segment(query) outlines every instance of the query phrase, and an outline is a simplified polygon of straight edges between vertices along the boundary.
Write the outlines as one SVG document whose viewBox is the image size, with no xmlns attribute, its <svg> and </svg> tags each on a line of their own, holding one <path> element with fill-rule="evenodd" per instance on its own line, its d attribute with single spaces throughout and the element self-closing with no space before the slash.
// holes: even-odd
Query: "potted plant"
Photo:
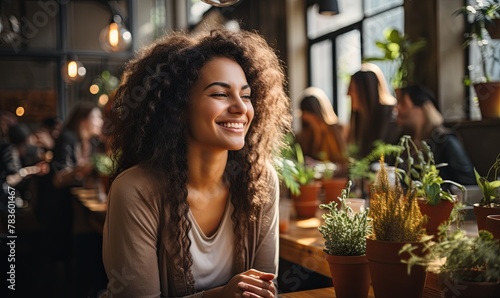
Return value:
<svg viewBox="0 0 500 298">
<path fill-rule="evenodd" d="M 449 220 L 451 214 L 456 202 L 456 196 L 452 195 L 449 191 L 443 189 L 443 185 L 448 184 L 454 185 L 465 193 L 465 186 L 451 180 L 445 180 L 440 177 L 438 168 L 446 164 L 435 165 L 433 152 L 426 142 L 422 140 L 420 148 L 407 134 L 401 137 L 399 144 L 403 150 L 397 153 L 396 162 L 405 163 L 406 171 L 397 167 L 397 173 L 401 175 L 402 179 L 409 188 L 415 188 L 417 200 L 421 213 L 427 217 L 426 230 L 428 234 L 437 235 L 439 226 Z M 407 158 L 404 161 L 403 157 Z"/>
<path fill-rule="evenodd" d="M 410 38 L 402 32 L 396 29 L 390 28 L 386 28 L 383 33 L 385 40 L 379 41 L 376 42 L 376 46 L 383 51 L 383 56 L 379 57 L 373 57 L 365 58 L 364 61 L 390 61 L 395 62 L 397 68 L 395 73 L 391 79 L 392 86 L 396 90 L 414 83 L 414 73 L 415 65 L 414 56 L 426 46 L 427 42 L 424 38 L 420 38 L 414 41 L 410 40 Z"/>
<path fill-rule="evenodd" d="M 319 208 L 328 210 L 322 217 L 325 222 L 318 228 L 325 240 L 325 246 L 326 258 L 329 264 L 336 297 L 343 298 L 367 298 L 370 282 L 370 276 L 367 258 L 366 257 L 366 238 L 371 232 L 371 221 L 368 215 L 368 210 L 362 209 L 357 213 L 349 206 L 346 200 L 348 198 L 352 182 L 348 181 L 347 186 L 342 190 L 339 198 L 340 208 L 337 207 L 338 203 L 334 201 L 327 204 L 321 204 Z"/>
<path fill-rule="evenodd" d="M 377 181 L 370 189 L 370 217 L 372 218 L 373 232 L 371 236 L 367 238 L 366 254 L 368 259 L 373 289 L 376 297 L 422 297 L 426 274 L 425 267 L 413 269 L 410 276 L 406 274 L 406 265 L 401 262 L 402 258 L 398 253 L 405 244 L 411 243 L 417 247 L 425 234 L 424 223 L 425 219 L 420 212 L 416 199 L 416 190 L 409 187 L 405 192 L 398 178 L 395 183 L 390 185 L 383 158 L 380 159 L 381 168 L 377 175 Z"/>
<path fill-rule="evenodd" d="M 479 236 L 472 237 L 468 236 L 465 231 L 458 229 L 451 231 L 443 227 L 438 241 L 429 236 L 424 240 L 424 249 L 425 254 L 414 254 L 417 247 L 410 244 L 405 246 L 400 252 L 410 256 L 405 262 L 409 273 L 413 270 L 413 266 L 427 266 L 427 269 L 437 274 L 443 293 L 445 297 L 498 297 L 500 290 L 500 248 L 499 241 L 494 239 L 489 231 L 479 231 Z"/>
<path fill-rule="evenodd" d="M 477 183 L 483 195 L 481 200 L 479 204 L 474 204 L 474 213 L 476 217 L 478 228 L 480 230 L 486 229 L 486 216 L 491 215 L 500 214 L 500 180 L 498 180 L 499 176 L 500 168 L 500 154 L 498 154 L 494 163 L 490 167 L 486 176 L 481 176 L 474 168 Z"/>
<path fill-rule="evenodd" d="M 341 209 L 341 204 L 339 198 L 341 195 L 342 190 L 346 187 L 349 178 L 345 177 L 335 176 L 336 165 L 331 162 L 320 162 L 315 167 L 315 171 L 321 178 L 322 189 L 324 194 L 324 203 L 328 203 L 333 201 L 337 202 L 337 208 Z"/>
<path fill-rule="evenodd" d="M 475 4 L 462 7 L 455 12 L 455 15 L 460 15 L 471 16 L 470 30 L 466 34 L 465 46 L 469 46 L 475 44 L 478 46 L 481 57 L 481 62 L 480 67 L 483 76 L 474 80 L 473 85 L 478 99 L 480 111 L 483 118 L 493 118 L 500 117 L 500 81 L 496 80 L 492 81 L 491 72 L 494 67 L 493 63 L 498 62 L 500 58 L 495 56 L 495 51 L 489 39 L 495 38 L 499 38 L 493 30 L 500 30 L 500 5 L 498 0 L 490 0 L 482 1 L 476 0 Z M 467 80 L 465 84 L 471 84 Z M 485 34 L 489 30 L 489 34 Z"/>
</svg>

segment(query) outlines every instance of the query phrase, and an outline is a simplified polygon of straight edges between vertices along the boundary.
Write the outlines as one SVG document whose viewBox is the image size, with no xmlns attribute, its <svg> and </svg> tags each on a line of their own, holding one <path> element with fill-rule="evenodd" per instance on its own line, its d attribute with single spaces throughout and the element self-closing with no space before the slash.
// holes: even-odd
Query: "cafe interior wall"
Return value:
<svg viewBox="0 0 500 298">
<path fill-rule="evenodd" d="M 132 57 L 135 50 L 152 40 L 169 27 L 166 23 L 164 2 L 155 0 L 125 0 L 113 1 L 116 5 L 133 37 L 133 44 L 128 50 L 118 53 L 107 53 L 101 47 L 99 41 L 99 33 L 111 20 L 111 10 L 101 1 L 81 0 L 61 1 L 11 0 L 9 5 L 4 7 L 3 14 L 16 16 L 21 22 L 21 31 L 24 37 L 9 44 L 0 43 L 0 109 L 15 113 L 19 107 L 24 107 L 24 115 L 19 117 L 20 121 L 28 123 L 36 122 L 46 117 L 58 116 L 63 118 L 75 102 L 82 100 L 96 100 L 97 95 L 90 94 L 88 87 L 104 71 L 109 71 L 113 76 L 120 77 L 124 63 Z M 61 69 L 66 61 L 75 58 L 85 66 L 86 73 L 81 81 L 73 82 L 64 81 L 61 74 Z"/>
</svg>

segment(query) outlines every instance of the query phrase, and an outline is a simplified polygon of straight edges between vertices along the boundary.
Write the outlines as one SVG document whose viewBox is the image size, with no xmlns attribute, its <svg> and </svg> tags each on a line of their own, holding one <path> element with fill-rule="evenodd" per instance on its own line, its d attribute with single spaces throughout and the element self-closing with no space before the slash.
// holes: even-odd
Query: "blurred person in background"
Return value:
<svg viewBox="0 0 500 298">
<path fill-rule="evenodd" d="M 397 101 L 390 92 L 382 72 L 377 65 L 370 63 L 363 63 L 361 70 L 352 75 L 348 90 L 348 94 L 351 98 L 351 112 L 350 123 L 348 133 L 348 144 L 356 146 L 357 152 L 354 158 L 363 158 L 372 151 L 374 141 L 380 140 L 386 143 L 395 143 L 400 135 L 394 124 L 394 115 L 393 111 Z"/>
<path fill-rule="evenodd" d="M 301 125 L 301 129 L 296 135 L 296 140 L 300 145 L 305 156 L 308 156 L 318 161 L 329 161 L 336 164 L 336 176 L 347 174 L 347 148 L 345 139 L 343 137 L 343 128 L 340 124 L 331 103 L 326 94 L 322 89 L 315 87 L 309 87 L 303 91 L 300 97 Z"/>
<path fill-rule="evenodd" d="M 431 90 L 423 86 L 417 85 L 413 85 L 402 88 L 396 109 L 397 111 L 397 124 L 403 128 L 403 133 L 410 135 L 417 145 L 424 141 L 428 143 L 434 155 L 435 164 L 446 163 L 447 166 L 439 168 L 439 173 L 442 178 L 446 180 L 451 180 L 464 185 L 475 185 L 476 182 L 472 163 L 456 134 L 450 129 L 443 125 L 444 120 L 441 114 L 437 109 L 435 105 L 436 101 L 435 97 Z"/>
<path fill-rule="evenodd" d="M 103 124 L 102 112 L 96 104 L 89 102 L 79 102 L 71 110 L 64 123 L 59 136 L 56 140 L 53 150 L 53 158 L 51 164 L 51 171 L 42 191 L 45 195 L 39 203 L 38 214 L 45 226 L 47 237 L 47 256 L 50 262 L 63 263 L 62 276 L 59 282 L 69 286 L 74 281 L 74 289 L 63 289 L 62 291 L 73 291 L 77 297 L 95 296 L 98 290 L 105 288 L 105 280 L 98 285 L 92 279 L 101 271 L 104 276 L 100 251 L 101 241 L 100 235 L 89 227 L 75 224 L 74 212 L 72 203 L 74 199 L 71 193 L 71 188 L 86 186 L 87 181 L 95 181 L 95 170 L 92 157 L 100 143 L 101 131 Z M 76 271 L 74 280 L 70 280 L 73 269 Z M 72 258 L 76 261 L 75 268 L 71 267 Z"/>
</svg>

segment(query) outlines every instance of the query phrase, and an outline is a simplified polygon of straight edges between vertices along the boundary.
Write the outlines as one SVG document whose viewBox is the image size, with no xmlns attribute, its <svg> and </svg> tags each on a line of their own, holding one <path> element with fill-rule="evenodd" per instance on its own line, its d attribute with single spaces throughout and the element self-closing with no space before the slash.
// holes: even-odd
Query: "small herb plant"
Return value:
<svg viewBox="0 0 500 298">
<path fill-rule="evenodd" d="M 371 187 L 370 200 L 370 216 L 373 220 L 373 238 L 382 241 L 409 242 L 413 242 L 420 241 L 425 231 L 424 227 L 425 219 L 420 210 L 416 200 L 416 190 L 411 188 L 405 193 L 398 179 L 394 185 L 390 185 L 384 163 L 384 158 L 380 159 L 381 168 L 377 175 L 377 183 Z"/>
<path fill-rule="evenodd" d="M 325 239 L 325 252 L 331 255 L 344 256 L 356 256 L 365 255 L 366 249 L 366 238 L 371 232 L 372 227 L 370 218 L 368 216 L 368 209 L 361 208 L 360 213 L 355 213 L 345 200 L 349 197 L 350 188 L 353 182 L 349 181 L 345 189 L 342 190 L 341 197 L 339 197 L 341 204 L 341 208 L 337 210 L 337 203 L 333 201 L 327 204 L 321 204 L 319 208 L 328 210 L 328 213 L 322 215 L 324 222 L 318 229 Z"/>
<path fill-rule="evenodd" d="M 488 171 L 487 175 L 483 177 L 474 169 L 475 174 L 477 183 L 483 194 L 482 199 L 480 203 L 481 206 L 488 206 L 492 207 L 496 206 L 500 204 L 500 180 L 498 180 L 498 175 L 500 171 L 500 154 L 498 154 L 495 161 L 492 165 Z M 492 180 L 489 180 L 491 176 Z"/>
<path fill-rule="evenodd" d="M 458 229 L 448 233 L 448 228 L 443 228 L 440 233 L 440 237 L 439 241 L 434 241 L 432 236 L 426 236 L 424 243 L 423 254 L 414 254 L 416 247 L 408 244 L 403 247 L 399 254 L 406 252 L 410 254 L 410 258 L 403 261 L 408 264 L 408 271 L 409 273 L 413 265 L 418 265 L 427 266 L 428 271 L 433 271 L 437 273 L 441 279 L 456 282 L 491 282 L 498 283 L 500 280 L 500 246 L 498 240 L 495 240 L 490 232 L 483 230 L 479 231 L 479 236 L 473 237 L 467 236 L 465 231 Z"/>
</svg>

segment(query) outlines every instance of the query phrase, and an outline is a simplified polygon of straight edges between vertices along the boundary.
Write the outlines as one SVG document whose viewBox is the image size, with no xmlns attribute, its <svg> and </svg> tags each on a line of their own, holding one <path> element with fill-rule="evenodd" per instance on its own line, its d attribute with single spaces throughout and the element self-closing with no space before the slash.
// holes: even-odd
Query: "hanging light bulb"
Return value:
<svg viewBox="0 0 500 298">
<path fill-rule="evenodd" d="M 66 83 L 70 83 L 77 82 L 82 80 L 86 73 L 86 70 L 82 63 L 80 62 L 75 58 L 74 59 L 67 61 L 63 66 L 61 70 L 63 79 Z"/>
<path fill-rule="evenodd" d="M 210 5 L 218 7 L 226 7 L 237 3 L 240 0 L 201 0 L 204 2 Z"/>
<path fill-rule="evenodd" d="M 112 20 L 109 25 L 101 30 L 99 39 L 101 48 L 107 52 L 119 52 L 128 49 L 132 42 L 132 37 L 131 33 L 127 30 L 122 21 L 122 18 L 118 15 L 114 15 Z"/>
</svg>

